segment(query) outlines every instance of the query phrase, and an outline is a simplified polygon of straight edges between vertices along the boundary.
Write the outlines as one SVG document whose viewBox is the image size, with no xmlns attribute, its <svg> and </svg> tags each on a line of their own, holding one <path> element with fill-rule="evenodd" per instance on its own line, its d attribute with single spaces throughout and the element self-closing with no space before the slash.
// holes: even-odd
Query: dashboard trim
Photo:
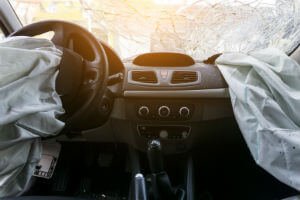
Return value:
<svg viewBox="0 0 300 200">
<path fill-rule="evenodd" d="M 168 90 L 158 91 L 149 90 L 145 91 L 132 91 L 134 90 L 128 91 L 124 91 L 124 97 L 133 98 L 131 97 L 136 98 L 136 97 L 141 98 L 229 98 L 229 92 L 228 88 L 216 88 L 218 89 L 213 89 L 193 90 L 186 90 L 172 91 Z"/>
</svg>

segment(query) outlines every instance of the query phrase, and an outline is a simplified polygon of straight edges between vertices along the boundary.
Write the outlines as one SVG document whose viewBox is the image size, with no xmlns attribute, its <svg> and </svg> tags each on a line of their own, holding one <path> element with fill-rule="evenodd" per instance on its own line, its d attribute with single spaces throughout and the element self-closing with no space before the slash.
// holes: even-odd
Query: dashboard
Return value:
<svg viewBox="0 0 300 200">
<path fill-rule="evenodd" d="M 215 65 L 197 61 L 185 54 L 169 52 L 159 52 L 142 54 L 132 58 L 122 61 L 117 59 L 115 53 L 106 46 L 104 46 L 108 56 L 111 72 L 122 74 L 122 79 L 119 83 L 109 86 L 110 91 L 115 95 L 109 122 L 95 131 L 90 131 L 90 136 L 95 142 L 95 138 L 105 138 L 109 141 L 110 139 L 129 144 L 140 150 L 146 150 L 147 142 L 151 139 L 160 139 L 164 146 L 165 153 L 175 153 L 187 151 L 193 146 L 194 141 L 198 140 L 205 132 L 209 132 L 216 127 L 207 125 L 211 122 L 228 118 L 233 118 L 233 113 L 229 97 L 228 87 L 219 70 Z M 98 136 L 101 131 L 102 136 Z M 107 138 L 103 136 L 107 133 Z"/>
</svg>

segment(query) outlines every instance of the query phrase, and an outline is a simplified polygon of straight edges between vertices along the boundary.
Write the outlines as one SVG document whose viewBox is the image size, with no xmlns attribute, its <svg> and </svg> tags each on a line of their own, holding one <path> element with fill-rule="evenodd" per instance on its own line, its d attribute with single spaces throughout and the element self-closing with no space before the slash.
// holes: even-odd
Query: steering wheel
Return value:
<svg viewBox="0 0 300 200">
<path fill-rule="evenodd" d="M 98 124 L 106 120 L 108 116 L 107 109 L 102 109 L 107 90 L 108 72 L 108 64 L 105 52 L 100 42 L 90 32 L 78 25 L 68 22 L 57 20 L 48 20 L 31 24 L 23 27 L 9 36 L 28 36 L 32 37 L 49 32 L 53 32 L 54 34 L 52 41 L 55 45 L 63 51 L 61 62 L 59 66 L 59 71 L 56 82 L 56 90 L 61 97 L 65 113 L 60 119 L 66 123 L 66 127 L 72 130 L 80 130 L 93 128 L 102 124 Z"/>
</svg>

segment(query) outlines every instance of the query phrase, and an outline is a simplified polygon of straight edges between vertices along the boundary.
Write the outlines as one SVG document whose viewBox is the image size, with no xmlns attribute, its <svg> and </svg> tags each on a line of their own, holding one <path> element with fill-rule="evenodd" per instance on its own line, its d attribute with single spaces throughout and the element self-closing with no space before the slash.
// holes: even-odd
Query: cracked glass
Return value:
<svg viewBox="0 0 300 200">
<path fill-rule="evenodd" d="M 276 47 L 288 53 L 292 51 L 298 44 L 300 40 L 300 0 L 54 0 L 9 0 L 24 25 L 47 19 L 60 19 L 74 22 L 83 26 L 93 33 L 98 38 L 108 43 L 124 59 L 144 52 L 170 51 L 186 53 L 196 59 L 201 60 L 217 53 L 230 52 L 248 52 L 252 50 L 270 47 Z"/>
</svg>

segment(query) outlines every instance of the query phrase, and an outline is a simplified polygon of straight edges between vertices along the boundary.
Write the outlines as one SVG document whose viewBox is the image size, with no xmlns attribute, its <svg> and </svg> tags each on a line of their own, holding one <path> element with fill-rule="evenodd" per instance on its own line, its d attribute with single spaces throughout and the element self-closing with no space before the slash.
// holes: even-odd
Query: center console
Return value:
<svg viewBox="0 0 300 200">
<path fill-rule="evenodd" d="M 188 137 L 191 130 L 191 126 L 183 124 L 184 125 L 176 124 L 178 125 L 171 124 L 173 125 L 163 125 L 158 122 L 183 122 L 189 120 L 193 115 L 196 107 L 192 104 L 182 102 L 174 103 L 171 102 L 151 103 L 144 100 L 141 104 L 137 104 L 136 111 L 136 116 L 141 122 L 137 125 L 137 129 L 139 136 L 144 137 L 150 139 L 159 139 L 157 138 L 166 139 L 184 139 Z"/>
<path fill-rule="evenodd" d="M 193 200 L 193 159 L 189 154 L 192 147 L 203 144 L 212 137 L 226 139 L 228 135 L 222 135 L 226 118 L 233 118 L 233 113 L 226 83 L 217 67 L 213 65 L 194 60 L 187 55 L 170 53 L 153 53 L 143 55 L 124 61 L 124 70 L 122 82 L 111 87 L 115 98 L 109 121 L 96 132 L 86 134 L 94 141 L 101 137 L 101 141 L 111 141 L 127 144 L 135 156 L 131 156 L 132 178 L 132 183 L 137 191 L 132 191 L 132 199 L 144 200 L 146 195 L 149 200 L 168 199 L 182 199 Z M 162 148 L 158 151 L 151 148 L 149 153 L 149 146 L 154 141 L 158 141 Z M 161 166 L 161 160 L 165 161 L 166 165 Z M 217 132 L 219 137 L 214 137 Z"/>
<path fill-rule="evenodd" d="M 201 122 L 209 120 L 214 120 L 232 116 L 232 112 L 227 86 L 221 74 L 216 66 L 207 64 L 194 60 L 186 54 L 161 52 L 163 53 L 153 53 L 143 54 L 124 62 L 125 68 L 124 79 L 122 87 L 122 98 L 116 99 L 114 107 L 117 112 L 123 112 L 123 123 L 118 123 L 115 132 L 119 133 L 118 138 L 122 138 L 139 150 L 146 151 L 146 147 L 149 140 L 156 139 L 160 139 L 164 146 L 164 153 L 177 153 L 187 151 L 191 146 L 193 140 L 199 136 L 199 129 L 201 129 Z M 125 131 L 133 134 L 129 136 L 122 133 Z"/>
</svg>

